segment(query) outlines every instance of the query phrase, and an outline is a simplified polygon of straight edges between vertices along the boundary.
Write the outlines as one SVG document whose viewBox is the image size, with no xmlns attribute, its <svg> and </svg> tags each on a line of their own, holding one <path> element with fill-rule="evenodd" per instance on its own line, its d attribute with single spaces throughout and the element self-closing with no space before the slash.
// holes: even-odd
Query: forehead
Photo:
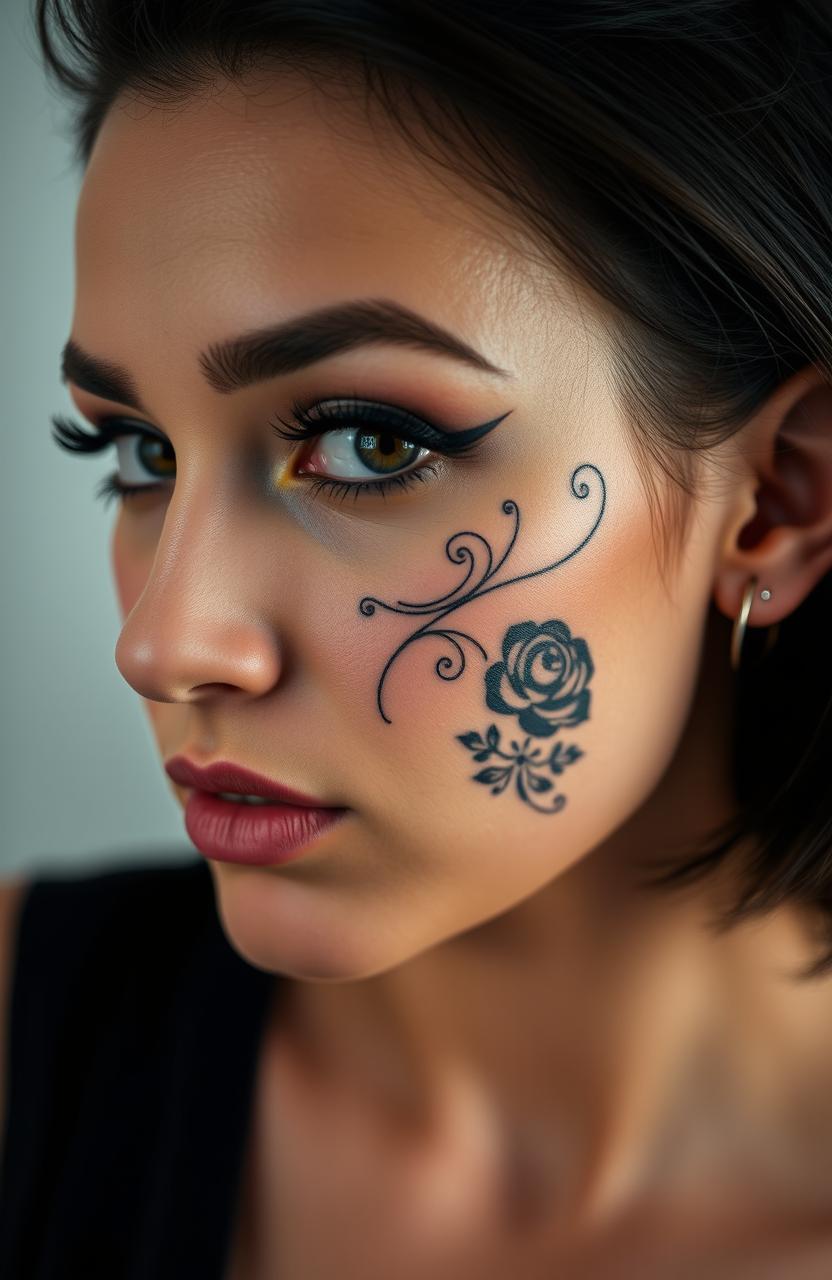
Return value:
<svg viewBox="0 0 832 1280">
<path fill-rule="evenodd" d="M 107 324 L 150 325 L 174 332 L 184 324 L 196 325 L 206 335 L 275 321 L 282 309 L 288 313 L 343 297 L 389 295 L 471 333 L 496 321 L 508 290 L 517 290 L 526 273 L 524 253 L 491 224 L 475 193 L 446 178 L 419 159 L 377 112 L 370 124 L 357 95 L 344 86 L 324 92 L 309 80 L 283 73 L 257 81 L 220 83 L 172 108 L 120 99 L 105 119 L 84 178 L 76 225 L 77 288 L 75 330 L 98 335 L 105 310 Z"/>
</svg>

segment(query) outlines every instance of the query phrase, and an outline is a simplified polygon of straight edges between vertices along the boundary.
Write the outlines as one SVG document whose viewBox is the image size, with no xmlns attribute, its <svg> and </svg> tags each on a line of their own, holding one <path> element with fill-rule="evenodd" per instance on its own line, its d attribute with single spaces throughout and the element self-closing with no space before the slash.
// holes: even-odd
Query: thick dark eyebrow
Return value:
<svg viewBox="0 0 832 1280">
<path fill-rule="evenodd" d="M 261 381 L 298 371 L 317 361 L 349 349 L 377 343 L 391 343 L 426 350 L 452 357 L 478 370 L 506 378 L 515 376 L 509 371 L 501 369 L 448 330 L 397 303 L 386 299 L 366 299 L 328 306 L 208 347 L 199 356 L 199 365 L 205 379 L 215 391 L 225 395 Z M 85 352 L 70 338 L 62 352 L 62 378 L 95 395 L 121 402 L 146 415 L 135 381 L 128 370 Z"/>
</svg>

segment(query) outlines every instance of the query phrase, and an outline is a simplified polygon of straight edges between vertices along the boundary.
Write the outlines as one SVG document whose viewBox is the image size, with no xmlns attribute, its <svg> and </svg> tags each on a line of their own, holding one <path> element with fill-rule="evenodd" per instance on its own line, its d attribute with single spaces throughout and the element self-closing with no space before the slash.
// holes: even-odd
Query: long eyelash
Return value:
<svg viewBox="0 0 832 1280">
<path fill-rule="evenodd" d="M 72 420 L 62 415 L 55 414 L 50 419 L 53 426 L 52 438 L 59 446 L 70 451 L 92 454 L 102 451 L 110 446 L 117 435 L 124 434 L 123 424 L 106 421 L 88 431 Z"/>
<path fill-rule="evenodd" d="M 356 422 L 379 426 L 399 438 L 410 440 L 449 456 L 458 457 L 466 456 L 477 447 L 478 437 L 486 433 L 499 419 L 467 431 L 451 433 L 442 431 L 405 410 L 357 398 L 326 402 L 318 407 L 314 416 L 297 401 L 292 402 L 292 421 L 287 421 L 278 415 L 269 425 L 282 438 L 293 440 L 313 439 L 341 425 L 351 425 Z"/>
</svg>

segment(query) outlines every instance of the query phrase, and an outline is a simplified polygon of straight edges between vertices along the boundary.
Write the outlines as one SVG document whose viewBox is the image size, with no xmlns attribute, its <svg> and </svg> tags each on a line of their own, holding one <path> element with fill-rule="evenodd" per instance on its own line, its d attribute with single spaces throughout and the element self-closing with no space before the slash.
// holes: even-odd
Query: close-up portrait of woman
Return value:
<svg viewBox="0 0 832 1280">
<path fill-rule="evenodd" d="M 0 1277 L 23 1280 L 829 1280 L 832 1259 L 832 3 L 809 0 L 27 0 L 32 47 L 71 127 L 76 174 L 73 308 L 63 347 L 38 351 L 42 377 L 75 404 L 44 427 L 67 486 L 90 478 L 76 460 L 108 457 L 110 591 L 119 611 L 114 667 L 151 727 L 158 775 L 175 803 L 187 859 L 5 877 L 0 890 L 3 1115 Z M 87 801 L 102 803 L 92 760 Z"/>
</svg>

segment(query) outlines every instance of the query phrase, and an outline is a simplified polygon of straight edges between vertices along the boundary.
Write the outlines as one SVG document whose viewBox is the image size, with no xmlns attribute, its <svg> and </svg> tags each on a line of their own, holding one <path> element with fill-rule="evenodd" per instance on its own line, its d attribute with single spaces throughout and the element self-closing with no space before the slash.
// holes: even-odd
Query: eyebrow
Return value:
<svg viewBox="0 0 832 1280">
<path fill-rule="evenodd" d="M 197 357 L 203 377 L 217 393 L 227 394 L 268 379 L 295 372 L 320 360 L 346 350 L 377 343 L 391 343 L 447 355 L 478 370 L 509 379 L 515 375 L 493 364 L 475 349 L 444 328 L 396 302 L 386 299 L 360 299 L 324 307 L 210 346 Z M 62 351 L 61 377 L 87 392 L 120 402 L 147 415 L 135 380 L 127 369 L 87 353 L 71 338 Z"/>
</svg>

